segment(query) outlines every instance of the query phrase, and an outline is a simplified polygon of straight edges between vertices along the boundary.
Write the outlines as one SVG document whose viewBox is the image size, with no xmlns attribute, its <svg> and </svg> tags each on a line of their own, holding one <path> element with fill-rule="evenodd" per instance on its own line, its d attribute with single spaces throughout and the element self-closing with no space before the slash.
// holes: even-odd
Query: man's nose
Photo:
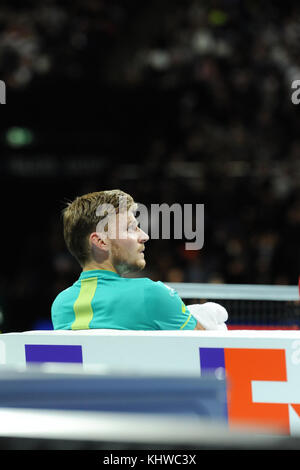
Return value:
<svg viewBox="0 0 300 470">
<path fill-rule="evenodd" d="M 148 234 L 141 229 L 140 228 L 140 232 L 139 241 L 143 243 L 147 242 L 149 239 L 149 238 Z"/>
</svg>

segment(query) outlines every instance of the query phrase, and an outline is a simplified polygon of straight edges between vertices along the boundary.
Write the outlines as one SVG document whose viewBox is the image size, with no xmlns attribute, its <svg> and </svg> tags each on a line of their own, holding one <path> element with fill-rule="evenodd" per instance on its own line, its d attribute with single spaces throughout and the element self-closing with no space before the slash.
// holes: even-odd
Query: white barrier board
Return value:
<svg viewBox="0 0 300 470">
<path fill-rule="evenodd" d="M 251 330 L 231 331 L 190 331 L 182 332 L 164 331 L 154 332 L 110 330 L 85 330 L 83 331 L 36 331 L 20 333 L 9 333 L 0 335 L 0 364 L 14 365 L 38 362 L 57 362 L 82 363 L 84 368 L 93 365 L 104 366 L 110 373 L 199 376 L 207 371 L 224 369 L 228 380 L 227 392 L 228 420 L 229 426 L 240 423 L 277 427 L 280 431 L 294 435 L 300 433 L 300 331 L 294 330 L 255 331 Z"/>
</svg>

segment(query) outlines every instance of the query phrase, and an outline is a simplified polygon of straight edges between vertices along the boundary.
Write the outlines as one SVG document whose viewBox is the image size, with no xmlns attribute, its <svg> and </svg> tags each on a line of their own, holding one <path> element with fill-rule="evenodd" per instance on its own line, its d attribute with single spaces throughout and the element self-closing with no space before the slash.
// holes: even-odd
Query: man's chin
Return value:
<svg viewBox="0 0 300 470">
<path fill-rule="evenodd" d="M 146 265 L 146 261 L 143 259 L 139 260 L 136 263 L 128 265 L 129 264 L 122 264 L 118 266 L 116 266 L 117 272 L 121 275 L 133 273 L 142 271 L 145 267 Z"/>
<path fill-rule="evenodd" d="M 139 270 L 143 270 L 144 269 L 146 265 L 146 262 L 143 258 L 142 260 L 138 262 L 139 268 Z"/>
<path fill-rule="evenodd" d="M 144 259 L 140 259 L 142 260 L 139 260 L 134 264 L 128 267 L 130 271 L 128 272 L 138 272 L 144 269 L 146 265 L 146 261 Z"/>
</svg>

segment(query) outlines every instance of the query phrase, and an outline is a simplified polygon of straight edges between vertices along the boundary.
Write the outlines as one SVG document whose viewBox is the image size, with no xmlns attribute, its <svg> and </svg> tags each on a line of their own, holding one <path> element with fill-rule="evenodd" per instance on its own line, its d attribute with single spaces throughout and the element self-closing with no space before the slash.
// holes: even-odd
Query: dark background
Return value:
<svg viewBox="0 0 300 470">
<path fill-rule="evenodd" d="M 88 0 L 62 1 L 48 0 L 22 3 L 3 1 L 0 7 L 0 77 L 7 85 L 7 104 L 1 108 L 0 149 L 2 236 L 2 266 L 0 278 L 1 331 L 19 331 L 48 326 L 51 304 L 57 293 L 78 279 L 80 268 L 64 247 L 60 214 L 65 202 L 87 192 L 118 188 L 130 193 L 136 201 L 148 205 L 155 203 L 205 204 L 205 229 L 204 248 L 198 252 L 184 250 L 185 240 L 149 240 L 146 251 L 147 269 L 141 274 L 156 280 L 182 282 L 210 282 L 297 285 L 300 260 L 299 240 L 300 208 L 300 107 L 291 102 L 291 81 L 300 78 L 300 8 L 295 2 L 219 0 L 203 1 L 154 1 Z"/>
</svg>

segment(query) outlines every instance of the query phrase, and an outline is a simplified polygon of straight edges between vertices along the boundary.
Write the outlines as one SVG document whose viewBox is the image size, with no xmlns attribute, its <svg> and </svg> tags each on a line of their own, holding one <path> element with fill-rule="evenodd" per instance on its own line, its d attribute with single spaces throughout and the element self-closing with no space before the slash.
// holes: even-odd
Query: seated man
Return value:
<svg viewBox="0 0 300 470">
<path fill-rule="evenodd" d="M 121 276 L 127 273 L 143 270 L 146 264 L 144 254 L 145 244 L 149 237 L 138 225 L 135 215 L 137 207 L 131 196 L 119 190 L 111 190 L 91 193 L 78 197 L 63 210 L 64 237 L 67 247 L 82 267 L 81 275 L 73 285 L 58 294 L 53 303 L 51 311 L 53 326 L 55 330 L 65 329 L 70 330 L 97 329 L 142 330 L 181 330 L 226 329 L 227 311 L 221 306 L 211 302 L 201 305 L 186 306 L 176 292 L 161 282 L 155 282 L 147 278 L 126 278 Z M 124 204 L 119 206 L 121 198 Z"/>
</svg>

